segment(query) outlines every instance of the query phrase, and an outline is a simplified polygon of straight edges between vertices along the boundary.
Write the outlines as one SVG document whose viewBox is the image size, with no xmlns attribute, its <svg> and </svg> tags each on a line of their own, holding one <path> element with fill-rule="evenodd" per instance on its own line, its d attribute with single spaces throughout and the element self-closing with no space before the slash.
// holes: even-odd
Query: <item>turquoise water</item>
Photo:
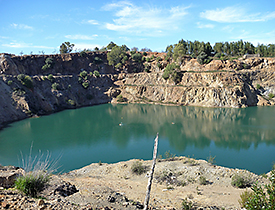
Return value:
<svg viewBox="0 0 275 210">
<path fill-rule="evenodd" d="M 275 163 L 275 107 L 251 107 L 243 109 L 221 108 L 181 107 L 174 106 L 146 105 L 137 104 L 121 105 L 104 104 L 85 108 L 63 111 L 52 115 L 28 119 L 11 124 L 0 132 L 0 165 L 21 165 L 21 153 L 25 156 L 29 154 L 31 145 L 33 145 L 32 152 L 33 156 L 37 155 L 40 149 L 43 154 L 50 150 L 52 160 L 61 156 L 59 163 L 62 172 L 80 168 L 91 163 L 100 161 L 109 163 L 132 159 L 132 158 L 151 159 L 154 141 L 157 131 L 159 135 L 159 147 L 158 154 L 162 155 L 167 151 L 177 155 L 189 156 L 199 159 L 207 159 L 210 155 L 215 156 L 216 164 L 228 167 L 246 169 L 259 174 L 270 171 L 273 163 Z"/>
</svg>

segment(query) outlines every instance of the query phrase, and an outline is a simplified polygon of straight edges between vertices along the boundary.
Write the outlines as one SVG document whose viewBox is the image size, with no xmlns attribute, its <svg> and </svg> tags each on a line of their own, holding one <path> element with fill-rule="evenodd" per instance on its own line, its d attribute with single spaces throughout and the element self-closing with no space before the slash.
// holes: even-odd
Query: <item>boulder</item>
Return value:
<svg viewBox="0 0 275 210">
<path fill-rule="evenodd" d="M 10 188 L 14 186 L 15 181 L 17 177 L 22 176 L 24 174 L 24 170 L 21 168 L 13 166 L 0 166 L 0 187 L 6 188 Z"/>
</svg>

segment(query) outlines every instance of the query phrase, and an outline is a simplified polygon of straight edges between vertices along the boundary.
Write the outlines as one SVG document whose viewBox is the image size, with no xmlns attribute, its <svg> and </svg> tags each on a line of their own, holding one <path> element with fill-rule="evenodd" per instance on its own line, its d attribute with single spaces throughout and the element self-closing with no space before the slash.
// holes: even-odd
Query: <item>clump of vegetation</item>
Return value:
<svg viewBox="0 0 275 210">
<path fill-rule="evenodd" d="M 13 81 L 11 80 L 10 79 L 7 83 L 9 86 L 12 85 Z"/>
<path fill-rule="evenodd" d="M 246 209 L 249 210 L 259 210 L 263 209 L 267 210 L 271 210 L 275 209 L 275 168 L 273 168 L 272 172 L 271 170 L 271 175 L 269 179 L 270 180 L 270 184 L 264 185 L 264 187 L 258 185 L 257 183 L 253 185 L 252 190 L 252 192 L 245 191 L 240 195 L 240 199 L 239 202 L 241 207 Z"/>
<path fill-rule="evenodd" d="M 199 179 L 199 184 L 202 185 L 206 185 L 207 183 L 207 181 L 205 177 L 204 176 L 200 176 Z"/>
<path fill-rule="evenodd" d="M 56 167 L 58 160 L 52 161 L 50 159 L 50 155 L 48 151 L 47 154 L 44 159 L 44 154 L 39 153 L 39 155 L 33 158 L 31 156 L 31 149 L 30 151 L 30 155 L 24 159 L 22 156 L 22 162 L 25 173 L 24 175 L 17 178 L 15 182 L 15 188 L 17 189 L 27 196 L 36 197 L 38 196 L 39 192 L 41 192 L 49 181 L 50 179 L 51 174 L 57 170 L 58 168 Z"/>
<path fill-rule="evenodd" d="M 207 162 L 211 164 L 212 165 L 213 165 L 217 162 L 215 160 L 216 156 L 212 156 L 210 153 L 210 155 L 207 159 Z"/>
<path fill-rule="evenodd" d="M 70 106 L 75 106 L 76 104 L 74 100 L 70 99 L 66 102 L 68 102 L 68 104 L 72 105 Z"/>
<path fill-rule="evenodd" d="M 79 76 L 80 74 L 80 78 L 81 77 L 86 80 L 87 80 L 87 75 L 88 75 L 87 71 L 83 70 L 84 71 L 80 72 Z"/>
<path fill-rule="evenodd" d="M 257 89 L 262 89 L 262 86 L 260 84 L 256 84 L 256 89 L 259 90 Z"/>
<path fill-rule="evenodd" d="M 243 188 L 250 187 L 252 183 L 252 181 L 250 177 L 246 175 L 242 174 L 235 174 L 232 178 L 231 182 L 232 186 L 240 188 Z"/>
<path fill-rule="evenodd" d="M 193 206 L 193 205 L 192 201 L 188 201 L 188 200 L 187 198 L 183 199 L 182 204 L 182 206 L 183 210 L 191 210 Z"/>
<path fill-rule="evenodd" d="M 139 175 L 143 174 L 145 171 L 146 171 L 144 166 L 143 166 L 141 161 L 136 161 L 136 163 L 135 161 L 131 167 L 132 174 L 133 173 Z"/>
<path fill-rule="evenodd" d="M 89 83 L 87 82 L 83 82 L 82 85 L 86 90 L 89 86 Z"/>
<path fill-rule="evenodd" d="M 92 73 L 97 77 L 100 77 L 100 73 L 96 70 Z"/>
<path fill-rule="evenodd" d="M 274 94 L 273 93 L 269 93 L 268 95 L 269 99 L 270 99 L 274 98 Z"/>
<path fill-rule="evenodd" d="M 177 71 L 180 70 L 180 66 L 175 64 L 176 63 L 170 63 L 172 64 L 168 64 L 164 70 L 164 72 L 162 76 L 164 80 L 165 79 L 166 80 L 170 78 L 176 83 L 180 82 L 181 80 L 181 76 L 180 72 Z"/>
<path fill-rule="evenodd" d="M 15 182 L 15 188 L 22 192 L 23 193 L 28 196 L 35 197 L 37 197 L 37 194 L 41 191 L 42 191 L 45 185 L 49 180 L 49 176 L 42 173 L 37 175 L 35 175 L 32 173 L 27 174 L 27 175 L 19 177 Z"/>
<path fill-rule="evenodd" d="M 118 103 L 119 102 L 125 102 L 125 100 L 121 94 L 116 97 Z"/>
<path fill-rule="evenodd" d="M 174 160 L 175 158 L 175 154 L 170 153 L 170 150 L 169 150 L 165 152 L 164 156 L 166 160 Z"/>
<path fill-rule="evenodd" d="M 54 64 L 54 59 L 52 57 L 48 57 L 47 59 L 46 57 L 45 63 L 46 64 L 42 66 L 42 70 L 45 71 L 49 69 L 53 68 Z"/>
<path fill-rule="evenodd" d="M 99 64 L 103 63 L 103 60 L 100 58 L 96 56 L 94 59 L 93 63 L 95 64 Z"/>
<path fill-rule="evenodd" d="M 21 82 L 21 84 L 25 86 L 30 89 L 33 89 L 33 82 L 31 77 L 27 75 L 21 74 L 20 73 L 17 77 L 17 80 Z"/>
<path fill-rule="evenodd" d="M 52 84 L 52 89 L 57 90 L 61 90 L 61 88 L 60 84 L 55 82 L 55 83 Z"/>
<path fill-rule="evenodd" d="M 203 50 L 197 57 L 197 59 L 198 63 L 202 65 L 202 64 L 206 64 L 210 63 L 211 59 Z"/>
<path fill-rule="evenodd" d="M 52 74 L 49 74 L 47 77 L 47 78 L 52 84 L 54 82 L 54 78 Z"/>
</svg>

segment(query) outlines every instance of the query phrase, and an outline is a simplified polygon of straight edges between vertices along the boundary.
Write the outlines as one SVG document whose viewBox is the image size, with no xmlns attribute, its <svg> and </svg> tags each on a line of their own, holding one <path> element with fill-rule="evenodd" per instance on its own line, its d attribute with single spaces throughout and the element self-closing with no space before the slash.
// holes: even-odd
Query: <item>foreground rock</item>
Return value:
<svg viewBox="0 0 275 210">
<path fill-rule="evenodd" d="M 112 164 L 107 164 L 95 163 L 80 169 L 61 175 L 54 175 L 46 189 L 42 192 L 40 196 L 46 198 L 42 200 L 38 199 L 28 198 L 13 190 L 6 190 L 2 189 L 0 192 L 0 203 L 1 209 L 102 209 L 142 209 L 146 188 L 151 161 L 135 160 L 131 160 Z M 156 167 L 149 205 L 151 209 L 182 209 L 182 201 L 186 199 L 193 204 L 194 209 L 241 209 L 238 202 L 240 194 L 246 189 L 235 188 L 231 184 L 232 176 L 238 174 L 248 178 L 250 182 L 267 183 L 267 179 L 244 170 L 226 168 L 213 165 L 203 160 L 197 160 L 190 158 L 180 157 L 157 161 Z M 136 161 L 140 161 L 145 171 L 142 175 L 133 174 L 131 167 Z"/>
</svg>

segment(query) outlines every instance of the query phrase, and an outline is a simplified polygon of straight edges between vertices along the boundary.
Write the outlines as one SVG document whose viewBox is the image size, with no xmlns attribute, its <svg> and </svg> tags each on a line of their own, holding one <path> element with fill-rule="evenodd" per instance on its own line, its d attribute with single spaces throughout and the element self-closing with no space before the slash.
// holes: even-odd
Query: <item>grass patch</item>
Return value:
<svg viewBox="0 0 275 210">
<path fill-rule="evenodd" d="M 22 164 L 25 171 L 24 175 L 17 178 L 15 182 L 15 188 L 27 196 L 33 197 L 37 198 L 40 191 L 41 192 L 42 191 L 49 181 L 52 173 L 57 171 L 58 167 L 56 167 L 59 159 L 52 161 L 51 158 L 49 151 L 45 157 L 39 150 L 39 155 L 32 158 L 31 153 L 32 155 L 32 145 L 31 147 L 29 156 L 24 159 L 22 153 L 21 154 L 22 160 Z"/>
<path fill-rule="evenodd" d="M 131 167 L 131 168 L 132 173 L 139 175 L 143 174 L 146 170 L 145 171 L 145 166 L 143 166 L 141 161 L 136 161 L 136 163 L 135 161 Z"/>
<path fill-rule="evenodd" d="M 252 183 L 252 181 L 250 177 L 246 175 L 242 174 L 235 174 L 232 178 L 231 182 L 232 186 L 240 188 L 243 188 L 250 187 Z"/>
</svg>

